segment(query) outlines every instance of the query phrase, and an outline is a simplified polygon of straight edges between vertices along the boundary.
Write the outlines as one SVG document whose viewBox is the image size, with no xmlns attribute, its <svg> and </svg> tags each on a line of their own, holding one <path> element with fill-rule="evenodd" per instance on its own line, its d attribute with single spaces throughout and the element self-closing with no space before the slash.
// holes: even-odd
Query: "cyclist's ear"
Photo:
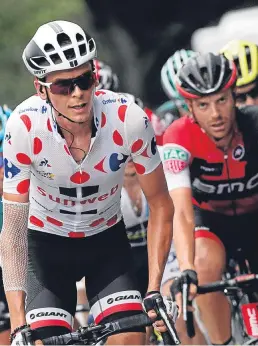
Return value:
<svg viewBox="0 0 258 346">
<path fill-rule="evenodd" d="M 47 98 L 46 88 L 40 84 L 37 78 L 35 78 L 34 81 L 34 85 L 36 89 L 38 94 L 41 98 L 41 99 L 46 100 Z"/>
<path fill-rule="evenodd" d="M 192 100 L 189 99 L 185 99 L 185 101 L 189 110 L 190 115 L 190 117 L 192 113 L 193 115 L 193 111 Z"/>
</svg>

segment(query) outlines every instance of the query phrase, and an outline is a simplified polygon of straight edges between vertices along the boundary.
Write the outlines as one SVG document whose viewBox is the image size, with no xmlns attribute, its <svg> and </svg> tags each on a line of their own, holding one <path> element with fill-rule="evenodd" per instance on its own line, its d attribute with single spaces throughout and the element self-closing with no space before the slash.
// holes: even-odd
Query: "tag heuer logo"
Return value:
<svg viewBox="0 0 258 346">
<path fill-rule="evenodd" d="M 171 147 L 169 148 L 165 148 L 164 151 L 164 160 L 167 160 L 174 159 L 186 162 L 189 160 L 189 155 L 185 150 L 177 148 L 178 147 Z"/>
</svg>

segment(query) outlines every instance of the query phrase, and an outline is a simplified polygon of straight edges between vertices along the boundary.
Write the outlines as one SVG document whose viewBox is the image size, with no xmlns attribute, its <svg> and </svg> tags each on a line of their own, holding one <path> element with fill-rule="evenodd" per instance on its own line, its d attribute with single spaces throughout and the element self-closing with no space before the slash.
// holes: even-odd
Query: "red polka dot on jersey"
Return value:
<svg viewBox="0 0 258 346">
<path fill-rule="evenodd" d="M 20 116 L 21 119 L 26 127 L 28 131 L 29 132 L 30 132 L 32 124 L 30 119 L 28 115 L 24 114 Z"/>
<path fill-rule="evenodd" d="M 26 154 L 22 153 L 18 153 L 16 156 L 16 157 L 19 162 L 20 163 L 29 165 L 30 163 L 31 165 L 31 159 Z"/>
<path fill-rule="evenodd" d="M 63 226 L 63 222 L 60 221 L 54 218 L 47 216 L 47 218 L 46 218 L 48 222 L 53 224 L 59 227 Z"/>
<path fill-rule="evenodd" d="M 50 132 L 54 131 L 52 129 L 52 127 L 50 121 L 50 120 L 48 117 L 47 123 L 47 127 Z"/>
<path fill-rule="evenodd" d="M 141 139 L 136 140 L 134 143 L 133 142 L 131 149 L 133 154 L 134 153 L 138 151 L 142 148 L 143 144 L 143 140 Z"/>
<path fill-rule="evenodd" d="M 110 219 L 107 221 L 107 226 L 109 226 L 109 227 L 115 224 L 116 224 L 117 219 L 117 215 L 114 216 Z"/>
<path fill-rule="evenodd" d="M 27 179 L 25 180 L 24 180 L 19 183 L 18 184 L 16 190 L 17 188 L 18 193 L 23 194 L 28 192 L 29 190 L 30 185 L 30 181 L 31 180 Z"/>
<path fill-rule="evenodd" d="M 105 113 L 102 112 L 101 121 L 101 128 L 103 128 L 105 126 L 106 122 L 106 117 Z"/>
<path fill-rule="evenodd" d="M 136 170 L 138 174 L 144 174 L 145 172 L 145 167 L 143 165 L 136 163 L 134 163 L 135 167 Z"/>
<path fill-rule="evenodd" d="M 85 237 L 85 233 L 83 232 L 69 232 L 68 235 L 70 238 L 83 238 Z"/>
<path fill-rule="evenodd" d="M 34 145 L 33 150 L 35 155 L 39 154 L 42 150 L 42 141 L 37 137 L 35 138 L 34 139 Z"/>
<path fill-rule="evenodd" d="M 118 146 L 122 146 L 123 144 L 123 139 L 119 132 L 116 130 L 115 130 L 113 134 L 113 139 L 114 143 L 118 145 Z"/>
<path fill-rule="evenodd" d="M 100 218 L 100 219 L 93 221 L 90 225 L 90 227 L 96 227 L 100 224 L 104 222 L 106 220 L 104 218 Z"/>
<path fill-rule="evenodd" d="M 106 93 L 103 91 L 96 91 L 95 94 L 97 96 L 101 95 L 105 95 Z"/>
<path fill-rule="evenodd" d="M 44 225 L 43 221 L 32 215 L 31 215 L 29 219 L 31 224 L 35 225 L 36 226 L 43 228 L 44 226 Z"/>
<path fill-rule="evenodd" d="M 108 173 L 104 170 L 104 162 L 106 158 L 105 156 L 99 163 L 94 166 L 95 169 L 104 173 Z"/>
<path fill-rule="evenodd" d="M 119 118 L 123 123 L 125 119 L 125 115 L 127 108 L 127 106 L 125 105 L 121 105 L 118 110 L 118 114 Z"/>
<path fill-rule="evenodd" d="M 70 177 L 70 179 L 73 183 L 78 184 L 82 184 L 86 182 L 90 179 L 90 175 L 84 171 L 80 172 L 77 172 Z"/>
</svg>

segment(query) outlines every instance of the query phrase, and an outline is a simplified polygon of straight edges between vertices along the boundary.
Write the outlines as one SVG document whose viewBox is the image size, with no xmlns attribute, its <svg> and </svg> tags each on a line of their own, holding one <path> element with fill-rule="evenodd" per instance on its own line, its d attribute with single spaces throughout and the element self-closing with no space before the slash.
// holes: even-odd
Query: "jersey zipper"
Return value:
<svg viewBox="0 0 258 346">
<path fill-rule="evenodd" d="M 230 181 L 230 175 L 228 163 L 228 153 L 226 152 L 224 152 L 224 157 L 227 173 L 229 184 L 229 191 L 232 197 L 232 191 Z M 236 204 L 235 200 L 231 198 L 231 200 L 234 217 L 235 216 L 237 215 L 236 208 Z"/>
</svg>

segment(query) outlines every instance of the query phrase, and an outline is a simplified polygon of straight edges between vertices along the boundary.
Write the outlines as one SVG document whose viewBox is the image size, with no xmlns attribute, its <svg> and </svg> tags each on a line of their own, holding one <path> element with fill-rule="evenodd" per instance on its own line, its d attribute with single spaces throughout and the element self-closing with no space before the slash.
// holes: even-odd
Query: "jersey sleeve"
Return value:
<svg viewBox="0 0 258 346">
<path fill-rule="evenodd" d="M 183 119 L 179 119 L 174 122 L 168 128 L 165 133 L 163 137 L 163 144 L 161 158 L 162 156 L 163 165 L 166 179 L 169 191 L 178 188 L 184 187 L 191 188 L 190 170 L 189 167 L 191 160 L 191 135 L 189 130 L 188 132 L 188 122 Z"/>
<path fill-rule="evenodd" d="M 29 116 L 24 114 L 20 115 L 16 112 L 14 112 L 8 121 L 6 126 L 4 143 L 3 147 L 4 165 L 4 172 L 3 191 L 6 193 L 19 194 L 28 193 L 30 182 L 30 170 L 32 159 L 32 151 L 30 143 L 30 137 L 29 137 L 32 125 Z"/>
<path fill-rule="evenodd" d="M 144 111 L 140 107 L 134 103 L 131 103 L 128 107 L 126 115 L 125 126 L 125 135 L 129 154 L 132 158 L 135 164 L 135 167 L 138 174 L 147 174 L 152 172 L 161 162 L 158 150 L 157 149 L 155 134 L 148 117 Z"/>
</svg>

